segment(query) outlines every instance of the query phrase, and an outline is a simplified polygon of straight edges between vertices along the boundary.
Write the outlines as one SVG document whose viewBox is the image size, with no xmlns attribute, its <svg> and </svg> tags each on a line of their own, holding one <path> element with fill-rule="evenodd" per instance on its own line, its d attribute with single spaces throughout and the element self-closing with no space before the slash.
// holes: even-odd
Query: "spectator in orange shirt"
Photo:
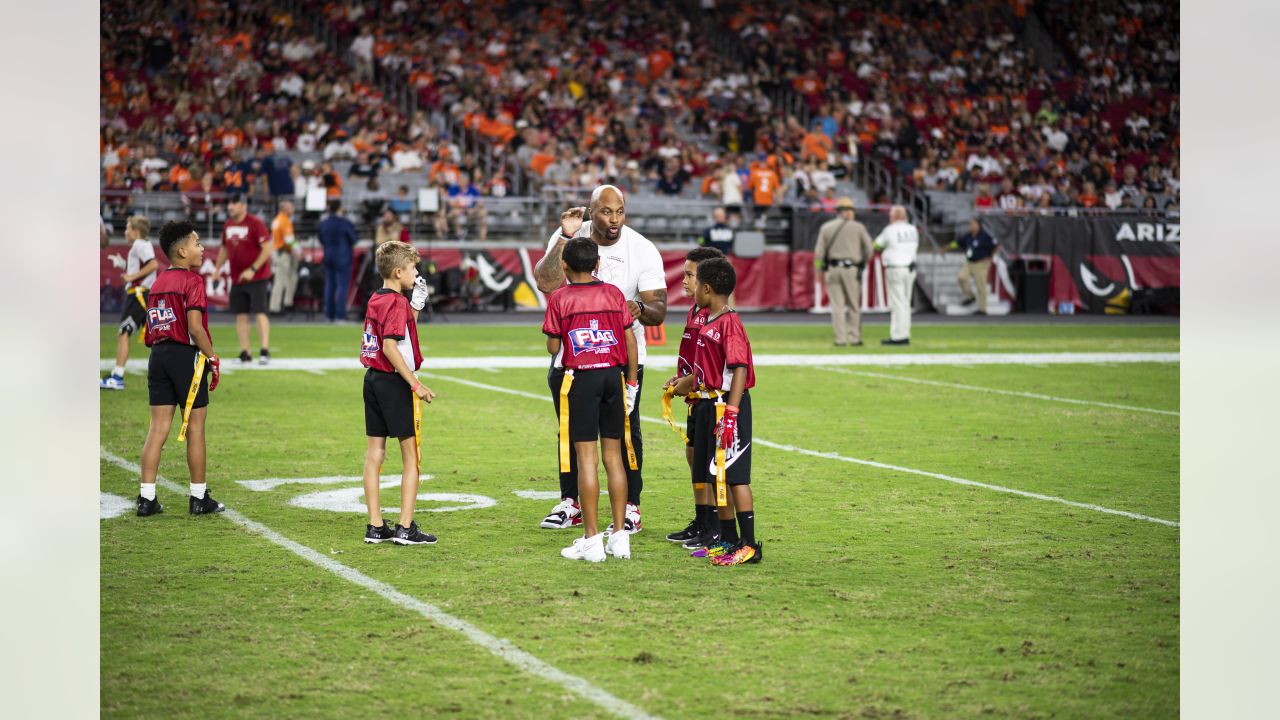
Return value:
<svg viewBox="0 0 1280 720">
<path fill-rule="evenodd" d="M 775 203 L 775 195 L 780 189 L 781 182 L 777 173 L 765 163 L 761 162 L 752 166 L 747 184 L 752 193 L 752 200 L 754 205 L 760 208 L 767 209 Z"/>
<path fill-rule="evenodd" d="M 275 280 L 272 286 L 268 311 L 275 316 L 285 310 L 292 311 L 297 283 L 298 266 L 301 253 L 295 239 L 293 221 L 294 206 L 291 200 L 283 200 L 280 204 L 278 214 L 271 224 L 271 232 L 273 240 L 273 273 Z"/>
</svg>

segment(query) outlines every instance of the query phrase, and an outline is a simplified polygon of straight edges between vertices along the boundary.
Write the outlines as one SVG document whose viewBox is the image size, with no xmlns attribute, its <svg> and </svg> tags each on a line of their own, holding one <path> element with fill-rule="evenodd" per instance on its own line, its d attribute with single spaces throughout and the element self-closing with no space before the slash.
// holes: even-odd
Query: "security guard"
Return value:
<svg viewBox="0 0 1280 720">
<path fill-rule="evenodd" d="M 985 315 L 987 311 L 987 279 L 990 266 L 998 243 L 991 234 L 981 227 L 977 219 L 973 218 L 969 222 L 969 232 L 955 241 L 952 245 L 964 251 L 967 260 L 957 277 L 965 297 L 964 304 L 969 305 L 977 302 L 977 313 Z M 968 284 L 971 279 L 976 290 L 976 299 Z"/>
<path fill-rule="evenodd" d="M 918 230 L 909 223 L 905 208 L 897 204 L 890 209 L 889 223 L 875 240 L 875 249 L 883 251 L 882 259 L 885 269 L 885 280 L 890 308 L 890 337 L 881 341 L 885 345 L 908 345 L 910 341 L 912 293 L 916 277 L 916 258 L 919 242 Z"/>
<path fill-rule="evenodd" d="M 871 238 L 864 225 L 854 219 L 854 204 L 851 198 L 841 197 L 836 204 L 837 217 L 823 224 L 819 230 L 815 251 L 815 267 L 820 271 L 825 271 L 825 279 L 831 306 L 835 346 L 861 346 L 861 275 L 868 259 L 873 251 Z"/>
</svg>

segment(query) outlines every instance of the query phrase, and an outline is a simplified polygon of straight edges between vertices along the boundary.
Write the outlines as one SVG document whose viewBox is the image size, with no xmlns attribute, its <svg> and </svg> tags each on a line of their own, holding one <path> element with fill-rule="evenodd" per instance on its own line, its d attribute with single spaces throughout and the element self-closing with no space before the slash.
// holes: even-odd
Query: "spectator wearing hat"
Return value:
<svg viewBox="0 0 1280 720">
<path fill-rule="evenodd" d="M 823 224 L 819 229 L 815 252 L 815 267 L 824 274 L 831 307 L 835 346 L 861 346 L 861 275 L 867 260 L 873 253 L 872 241 L 864 225 L 854 219 L 854 204 L 851 198 L 843 197 L 836 202 L 837 217 Z"/>
</svg>

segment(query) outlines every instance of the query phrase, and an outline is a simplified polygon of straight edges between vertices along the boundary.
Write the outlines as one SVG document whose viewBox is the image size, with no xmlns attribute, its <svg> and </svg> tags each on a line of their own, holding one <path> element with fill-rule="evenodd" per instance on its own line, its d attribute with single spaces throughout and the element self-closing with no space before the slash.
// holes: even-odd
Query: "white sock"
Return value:
<svg viewBox="0 0 1280 720">
<path fill-rule="evenodd" d="M 140 495 L 144 498 L 150 501 L 156 498 L 156 483 L 140 483 Z"/>
<path fill-rule="evenodd" d="M 190 495 L 197 499 L 203 499 L 205 496 L 207 483 L 198 484 L 192 483 L 190 485 Z"/>
<path fill-rule="evenodd" d="M 123 377 L 124 371 L 125 370 L 123 366 L 118 366 L 118 365 L 113 368 L 112 374 L 116 376 Z"/>
</svg>

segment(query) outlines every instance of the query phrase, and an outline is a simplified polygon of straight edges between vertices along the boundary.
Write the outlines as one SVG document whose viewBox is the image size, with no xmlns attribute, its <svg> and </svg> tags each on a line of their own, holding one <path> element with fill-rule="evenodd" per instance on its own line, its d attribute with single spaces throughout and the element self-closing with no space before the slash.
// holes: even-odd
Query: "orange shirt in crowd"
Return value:
<svg viewBox="0 0 1280 720">
<path fill-rule="evenodd" d="M 813 131 L 805 134 L 802 147 L 802 158 L 813 157 L 822 162 L 827 161 L 832 147 L 832 142 L 831 138 L 821 131 Z"/>
<path fill-rule="evenodd" d="M 543 152 L 538 152 L 533 155 L 530 161 L 530 166 L 539 176 L 544 175 L 546 170 L 555 160 L 555 156 L 551 154 Z"/>
<path fill-rule="evenodd" d="M 1098 203 L 1098 198 L 1096 194 L 1090 193 L 1080 193 L 1079 200 L 1082 207 L 1089 208 L 1096 207 Z"/>
<path fill-rule="evenodd" d="M 655 79 L 661 77 L 665 70 L 673 64 L 674 60 L 673 55 L 667 50 L 662 49 L 651 52 L 647 57 L 648 63 L 648 74 L 650 78 Z"/>
<path fill-rule="evenodd" d="M 459 170 L 456 165 L 446 160 L 442 159 L 434 162 L 429 171 L 428 180 L 434 183 L 438 177 L 443 177 L 448 184 L 457 184 L 459 177 Z"/>
<path fill-rule="evenodd" d="M 294 235 L 294 227 L 291 219 L 283 213 L 279 213 L 272 223 L 271 228 L 274 250 L 279 251 L 284 247 L 286 240 Z"/>
<path fill-rule="evenodd" d="M 750 171 L 748 185 L 753 193 L 753 201 L 756 205 L 767 206 L 774 204 L 774 195 L 781 184 L 777 174 L 766 166 L 757 166 Z"/>
</svg>

